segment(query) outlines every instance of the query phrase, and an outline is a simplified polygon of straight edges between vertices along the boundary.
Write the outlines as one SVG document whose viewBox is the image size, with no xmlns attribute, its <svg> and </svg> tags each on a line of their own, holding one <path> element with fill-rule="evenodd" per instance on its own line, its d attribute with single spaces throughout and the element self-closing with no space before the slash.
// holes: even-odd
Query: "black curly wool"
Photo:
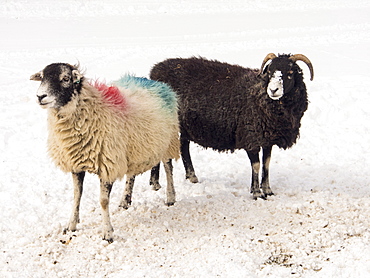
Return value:
<svg viewBox="0 0 370 278">
<path fill-rule="evenodd" d="M 219 151 L 233 151 L 237 149 L 244 149 L 248 151 L 257 151 L 262 147 L 277 146 L 284 149 L 291 147 L 296 141 L 299 135 L 300 121 L 308 105 L 307 94 L 301 70 L 297 64 L 292 61 L 292 67 L 294 82 L 294 87 L 288 91 L 278 100 L 272 100 L 268 95 L 266 90 L 269 79 L 268 71 L 260 75 L 258 69 L 251 69 L 216 61 L 193 57 L 188 59 L 169 59 L 155 65 L 150 74 L 150 79 L 166 82 L 177 92 L 179 99 L 179 116 L 181 136 L 206 148 L 212 148 Z"/>
</svg>

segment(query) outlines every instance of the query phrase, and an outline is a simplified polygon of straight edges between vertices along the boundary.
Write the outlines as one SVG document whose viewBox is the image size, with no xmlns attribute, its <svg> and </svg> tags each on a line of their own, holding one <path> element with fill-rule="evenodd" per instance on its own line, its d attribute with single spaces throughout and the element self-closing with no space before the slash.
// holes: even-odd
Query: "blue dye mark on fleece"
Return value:
<svg viewBox="0 0 370 278">
<path fill-rule="evenodd" d="M 172 112 L 174 112 L 177 106 L 177 98 L 176 94 L 169 85 L 165 84 L 165 83 L 152 80 L 142 77 L 137 77 L 130 75 L 125 75 L 118 80 L 113 83 L 116 85 L 127 89 L 134 88 L 144 88 L 160 97 L 165 108 L 169 109 Z"/>
</svg>

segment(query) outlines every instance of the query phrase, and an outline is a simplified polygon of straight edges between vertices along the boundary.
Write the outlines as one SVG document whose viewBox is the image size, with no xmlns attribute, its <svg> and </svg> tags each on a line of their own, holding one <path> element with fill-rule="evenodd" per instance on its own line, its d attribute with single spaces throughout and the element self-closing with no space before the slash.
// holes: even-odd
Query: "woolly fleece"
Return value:
<svg viewBox="0 0 370 278">
<path fill-rule="evenodd" d="M 267 74 L 258 75 L 259 70 L 247 68 L 202 58 L 193 57 L 188 59 L 168 59 L 155 65 L 150 74 L 151 79 L 167 83 L 177 92 L 179 100 L 179 118 L 182 138 L 192 141 L 204 147 L 209 147 L 219 151 L 233 151 L 237 149 L 244 149 L 248 151 L 257 151 L 262 147 L 276 145 L 284 149 L 291 147 L 299 136 L 300 120 L 308 104 L 306 88 L 303 81 L 302 72 L 298 65 L 294 64 L 295 72 L 295 87 L 292 92 L 287 92 L 279 101 L 271 100 L 266 92 L 268 80 Z"/>
<path fill-rule="evenodd" d="M 172 109 L 163 109 L 163 100 L 156 87 L 140 87 L 140 79 L 128 76 L 121 79 L 118 84 L 127 84 L 127 86 L 119 88 L 116 93 L 121 93 L 124 100 L 117 103 L 117 98 L 99 90 L 84 80 L 80 93 L 75 95 L 69 103 L 58 110 L 54 109 L 49 109 L 48 123 L 49 127 L 48 150 L 53 161 L 65 172 L 77 172 L 86 171 L 96 174 L 104 181 L 113 182 L 117 179 L 121 179 L 126 175 L 137 175 L 150 169 L 161 161 L 166 161 L 173 158 L 179 159 L 178 121 L 177 116 L 177 105 L 175 93 L 167 86 L 167 95 L 172 95 L 171 103 L 166 102 Z"/>
</svg>

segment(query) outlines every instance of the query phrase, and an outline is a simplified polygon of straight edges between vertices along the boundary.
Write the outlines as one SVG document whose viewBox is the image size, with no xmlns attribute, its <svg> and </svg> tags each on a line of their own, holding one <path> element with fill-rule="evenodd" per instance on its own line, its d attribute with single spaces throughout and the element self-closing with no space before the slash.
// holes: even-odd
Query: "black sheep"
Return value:
<svg viewBox="0 0 370 278">
<path fill-rule="evenodd" d="M 246 149 L 252 166 L 252 177 L 251 192 L 254 198 L 265 198 L 273 193 L 269 185 L 269 164 L 273 144 L 284 149 L 291 147 L 296 141 L 299 135 L 300 121 L 308 105 L 307 94 L 302 72 L 296 61 L 300 60 L 306 63 L 310 70 L 312 81 L 313 77 L 313 67 L 308 58 L 301 54 L 293 55 L 277 55 L 270 53 L 264 59 L 260 70 L 194 57 L 187 59 L 168 59 L 155 65 L 152 69 L 150 75 L 151 79 L 167 83 L 177 92 L 179 100 L 179 115 L 181 138 L 181 152 L 187 178 L 192 182 L 198 182 L 193 167 L 189 151 L 189 140 L 207 148 L 211 148 L 218 151 L 233 151 L 237 149 Z M 159 165 L 152 169 L 151 185 L 158 184 Z M 263 148 L 263 157 L 261 190 L 258 179 L 260 166 L 259 153 Z M 264 67 L 270 59 L 271 63 Z"/>
</svg>

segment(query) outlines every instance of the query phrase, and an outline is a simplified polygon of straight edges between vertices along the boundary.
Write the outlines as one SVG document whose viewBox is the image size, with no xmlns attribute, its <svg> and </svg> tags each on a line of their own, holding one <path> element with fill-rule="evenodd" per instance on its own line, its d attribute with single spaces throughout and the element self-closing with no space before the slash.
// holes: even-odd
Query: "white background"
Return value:
<svg viewBox="0 0 370 278">
<path fill-rule="evenodd" d="M 370 114 L 370 77 L 368 67 L 370 60 L 370 2 L 358 0 L 264 1 L 214 1 L 177 0 L 154 3 L 147 1 L 63 1 L 15 1 L 1 0 L 0 17 L 0 277 L 368 277 L 370 272 L 370 182 L 369 178 Z M 55 62 L 80 63 L 89 78 L 111 82 L 127 72 L 147 77 L 152 66 L 166 58 L 200 56 L 258 69 L 268 52 L 304 54 L 312 61 L 315 72 L 314 82 L 309 81 L 309 72 L 304 62 L 300 64 L 304 72 L 310 103 L 302 121 L 301 136 L 297 144 L 288 150 L 273 149 L 271 167 L 271 186 L 276 195 L 264 200 L 254 201 L 249 193 L 251 170 L 246 153 L 242 150 L 232 153 L 219 153 L 191 144 L 193 161 L 200 183 L 192 184 L 184 179 L 185 174 L 181 161 L 173 164 L 177 201 L 174 207 L 165 207 L 165 189 L 153 193 L 148 184 L 148 172 L 137 178 L 132 207 L 125 211 L 117 209 L 125 181 L 116 182 L 111 197 L 111 217 L 115 232 L 115 242 L 109 245 L 100 237 L 99 182 L 97 176 L 87 175 L 81 207 L 81 221 L 76 232 L 63 235 L 62 230 L 69 218 L 73 195 L 71 177 L 53 166 L 46 152 L 46 113 L 36 103 L 37 82 L 28 81 L 32 74 Z M 165 186 L 165 178 L 162 170 L 161 183 Z"/>
</svg>

